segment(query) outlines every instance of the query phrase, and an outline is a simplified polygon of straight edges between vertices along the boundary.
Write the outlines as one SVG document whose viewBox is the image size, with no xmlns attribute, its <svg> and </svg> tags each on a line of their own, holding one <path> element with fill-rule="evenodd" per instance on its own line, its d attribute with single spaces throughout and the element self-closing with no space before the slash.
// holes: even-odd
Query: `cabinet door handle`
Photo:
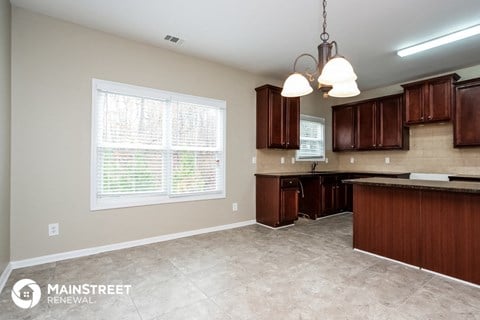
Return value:
<svg viewBox="0 0 480 320">
<path fill-rule="evenodd" d="M 351 145 L 352 150 L 354 147 L 354 145 Z"/>
<path fill-rule="evenodd" d="M 382 144 L 377 145 L 380 147 L 382 147 Z"/>
<path fill-rule="evenodd" d="M 424 119 L 423 115 L 421 118 L 420 116 L 420 120 L 424 120 Z"/>
<path fill-rule="evenodd" d="M 373 147 L 376 147 L 376 144 L 373 144 Z"/>
<path fill-rule="evenodd" d="M 432 118 L 432 116 L 430 114 L 428 117 L 428 120 L 431 120 Z"/>
</svg>

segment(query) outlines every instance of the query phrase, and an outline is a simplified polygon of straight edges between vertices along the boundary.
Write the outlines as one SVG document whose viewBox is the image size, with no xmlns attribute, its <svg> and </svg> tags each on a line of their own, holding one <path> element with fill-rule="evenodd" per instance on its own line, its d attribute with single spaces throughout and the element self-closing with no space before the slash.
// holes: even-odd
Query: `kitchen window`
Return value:
<svg viewBox="0 0 480 320">
<path fill-rule="evenodd" d="M 296 157 L 297 161 L 325 161 L 325 120 L 322 118 L 301 114 L 300 119 L 300 149 L 296 153 Z"/>
<path fill-rule="evenodd" d="M 225 198 L 225 119 L 226 105 L 225 101 L 187 95 L 101 80 L 93 79 L 91 177 L 91 210 L 96 210 L 175 202 Z"/>
</svg>

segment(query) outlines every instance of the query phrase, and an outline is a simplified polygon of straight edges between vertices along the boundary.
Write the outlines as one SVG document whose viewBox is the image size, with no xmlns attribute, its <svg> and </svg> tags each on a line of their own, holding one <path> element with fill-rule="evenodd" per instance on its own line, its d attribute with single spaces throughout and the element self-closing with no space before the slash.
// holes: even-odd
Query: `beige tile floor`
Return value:
<svg viewBox="0 0 480 320">
<path fill-rule="evenodd" d="M 294 228 L 272 230 L 256 225 L 192 237 L 33 267 L 15 270 L 0 296 L 0 319 L 125 319 L 148 320 L 203 319 L 433 319 L 480 319 L 480 289 L 351 250 L 352 215 L 347 214 L 316 221 L 300 219 Z M 37 306 L 28 310 L 19 309 L 10 300 L 10 290 L 14 283 L 21 278 L 30 278 L 39 283 L 44 291 L 48 283 L 69 284 L 131 284 L 133 289 L 129 295 L 95 297 L 96 304 L 47 304 L 45 294 Z"/>
</svg>

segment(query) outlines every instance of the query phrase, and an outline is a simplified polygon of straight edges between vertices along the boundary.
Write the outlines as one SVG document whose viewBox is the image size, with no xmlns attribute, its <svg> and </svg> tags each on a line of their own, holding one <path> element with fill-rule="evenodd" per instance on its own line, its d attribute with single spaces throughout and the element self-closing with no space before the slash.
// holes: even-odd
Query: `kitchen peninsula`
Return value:
<svg viewBox="0 0 480 320">
<path fill-rule="evenodd" d="M 372 253 L 480 285 L 480 183 L 455 181 L 428 181 L 382 178 L 367 178 L 343 181 L 353 185 L 353 205 L 354 219 L 353 242 L 354 248 Z"/>
</svg>

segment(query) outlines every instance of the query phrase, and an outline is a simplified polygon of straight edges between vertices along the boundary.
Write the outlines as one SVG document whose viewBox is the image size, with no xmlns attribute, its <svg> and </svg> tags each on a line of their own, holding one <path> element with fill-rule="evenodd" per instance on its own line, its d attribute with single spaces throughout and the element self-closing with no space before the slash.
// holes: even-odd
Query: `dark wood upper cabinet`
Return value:
<svg viewBox="0 0 480 320">
<path fill-rule="evenodd" d="M 404 89 L 405 103 L 405 124 L 408 125 L 451 120 L 454 92 L 454 82 L 460 78 L 456 73 L 402 85 Z"/>
<path fill-rule="evenodd" d="M 285 125 L 286 147 L 288 149 L 300 149 L 300 98 L 298 97 L 296 98 L 283 98 L 284 100 L 286 117 L 285 121 L 286 127 Z"/>
<path fill-rule="evenodd" d="M 403 95 L 399 94 L 382 98 L 376 101 L 377 122 L 376 141 L 377 148 L 386 149 L 409 149 L 409 129 L 403 126 Z"/>
<path fill-rule="evenodd" d="M 356 116 L 356 145 L 358 150 L 368 150 L 376 148 L 376 136 L 377 118 L 376 105 L 374 101 L 370 101 L 366 102 L 355 104 Z"/>
<path fill-rule="evenodd" d="M 351 151 L 355 149 L 355 110 L 354 106 L 348 105 L 346 106 L 337 106 L 332 108 L 333 134 L 333 151 Z"/>
<path fill-rule="evenodd" d="M 457 147 L 480 146 L 480 78 L 460 82 L 456 84 L 455 89 L 454 124 L 454 146 Z"/>
<path fill-rule="evenodd" d="M 333 133 L 334 151 L 349 150 L 375 150 L 398 149 L 408 149 L 409 143 L 408 135 L 409 129 L 403 126 L 403 103 L 402 94 L 395 95 L 357 102 L 341 106 L 335 106 L 333 109 Z M 345 137 L 352 132 L 354 133 L 350 137 L 354 138 L 354 143 L 349 144 L 351 148 L 340 149 L 335 147 L 335 142 L 341 138 L 348 141 Z M 346 110 L 353 111 L 353 117 L 349 117 Z M 347 120 L 351 127 L 347 128 Z M 349 123 L 353 118 L 353 124 Z M 338 121 L 342 126 L 337 125 Z"/>
<path fill-rule="evenodd" d="M 291 149 L 299 149 L 300 141 L 299 142 L 300 116 L 300 98 L 286 98 L 281 96 L 281 88 L 270 85 L 265 85 L 255 89 L 257 93 L 257 149 L 266 148 Z"/>
</svg>

